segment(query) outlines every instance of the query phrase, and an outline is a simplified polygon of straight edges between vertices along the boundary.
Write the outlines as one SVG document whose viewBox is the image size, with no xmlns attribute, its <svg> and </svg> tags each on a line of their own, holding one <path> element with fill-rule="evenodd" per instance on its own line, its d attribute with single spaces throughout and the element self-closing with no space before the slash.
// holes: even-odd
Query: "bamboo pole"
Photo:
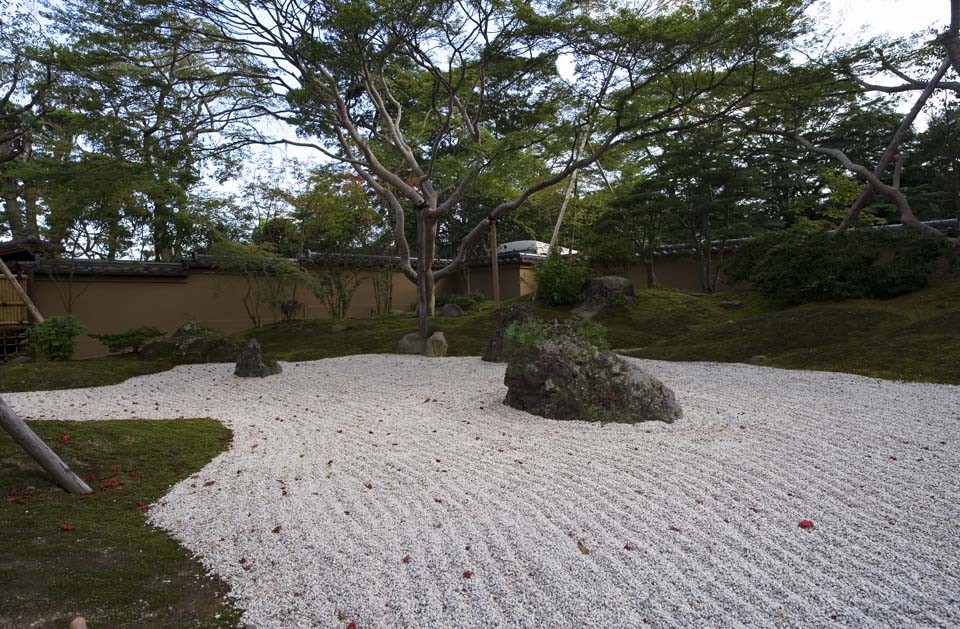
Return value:
<svg viewBox="0 0 960 629">
<path fill-rule="evenodd" d="M 68 467 L 26 424 L 19 415 L 0 397 L 0 425 L 13 439 L 20 446 L 49 473 L 60 486 L 69 493 L 92 494 L 91 488 Z"/>
<path fill-rule="evenodd" d="M 39 324 L 44 322 L 44 318 L 17 279 L 12 273 L 3 260 L 0 258 L 0 271 L 10 282 L 14 290 L 23 301 L 35 322 Z"/>
</svg>

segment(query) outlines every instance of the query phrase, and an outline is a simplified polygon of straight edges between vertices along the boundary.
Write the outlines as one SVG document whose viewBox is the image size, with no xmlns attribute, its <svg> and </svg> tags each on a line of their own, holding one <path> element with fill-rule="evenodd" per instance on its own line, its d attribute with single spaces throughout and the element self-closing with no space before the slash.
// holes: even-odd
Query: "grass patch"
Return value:
<svg viewBox="0 0 960 629">
<path fill-rule="evenodd" d="M 83 615 L 92 627 L 236 627 L 241 613 L 225 599 L 226 585 L 205 575 L 199 563 L 162 531 L 148 526 L 137 502 L 151 503 L 160 498 L 174 481 L 197 471 L 228 444 L 232 434 L 218 422 L 207 419 L 184 420 L 36 421 L 28 423 L 96 492 L 89 496 L 69 495 L 58 488 L 40 467 L 4 433 L 0 433 L 0 484 L 5 500 L 0 503 L 0 583 L 4 583 L 3 603 L 0 607 L 0 627 L 66 627 L 73 615 Z M 73 530 L 61 530 L 60 524 L 73 525 Z"/>
<path fill-rule="evenodd" d="M 960 384 L 960 363 L 953 359 L 947 348 L 960 346 L 960 282 L 953 280 L 909 295 L 887 300 L 863 299 L 811 304 L 779 309 L 750 294 L 698 296 L 680 294 L 670 298 L 683 305 L 665 309 L 659 316 L 640 303 L 629 312 L 612 315 L 609 320 L 599 319 L 618 334 L 614 347 L 629 348 L 628 355 L 663 360 L 732 362 L 754 363 L 785 368 L 846 372 L 881 378 L 953 384 Z M 647 328 L 639 327 L 632 333 L 623 329 L 623 322 L 644 323 L 641 317 L 653 317 L 653 323 Z M 743 307 L 731 310 L 710 308 L 732 298 L 744 300 Z M 707 305 L 698 310 L 685 301 L 706 299 Z M 669 325 L 671 311 L 678 313 L 676 326 Z"/>
<path fill-rule="evenodd" d="M 360 354 L 395 353 L 400 340 L 404 335 L 417 330 L 417 318 L 412 315 L 392 315 L 365 319 L 329 320 L 300 320 L 276 323 L 245 332 L 243 337 L 257 339 L 266 357 L 286 361 L 301 361 Z M 442 331 L 449 343 L 448 356 L 472 356 L 481 354 L 489 338 L 494 332 L 499 320 L 491 302 L 486 302 L 458 317 L 445 318 L 437 316 L 430 320 L 429 332 Z"/>
<path fill-rule="evenodd" d="M 8 365 L 0 365 L 0 392 L 10 392 L 44 390 L 56 390 L 117 384 L 135 376 L 155 373 L 169 369 L 173 365 L 158 361 L 144 361 L 131 354 L 127 354 L 64 362 L 48 362 Z"/>
</svg>

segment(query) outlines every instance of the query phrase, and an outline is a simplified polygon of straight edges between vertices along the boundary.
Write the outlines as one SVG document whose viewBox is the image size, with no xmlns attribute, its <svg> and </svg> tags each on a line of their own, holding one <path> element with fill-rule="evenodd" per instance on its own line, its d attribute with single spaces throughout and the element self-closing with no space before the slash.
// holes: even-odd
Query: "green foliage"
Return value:
<svg viewBox="0 0 960 629">
<path fill-rule="evenodd" d="M 539 348 L 545 340 L 557 340 L 574 336 L 586 341 L 597 348 L 604 349 L 609 347 L 606 339 L 607 331 L 606 327 L 588 318 L 576 318 L 563 321 L 555 320 L 549 323 L 537 320 L 524 323 L 513 323 L 506 329 L 506 338 L 517 347 Z"/>
<path fill-rule="evenodd" d="M 137 352 L 149 340 L 158 337 L 163 336 L 164 332 L 155 327 L 149 326 L 145 327 L 132 328 L 120 333 L 110 334 L 91 334 L 89 336 L 97 340 L 105 345 L 111 353 L 118 353 L 127 350 L 133 352 Z"/>
<path fill-rule="evenodd" d="M 485 294 L 476 291 L 466 294 L 453 293 L 436 298 L 436 307 L 441 307 L 447 304 L 454 304 L 461 307 L 465 311 L 470 310 L 487 299 Z"/>
<path fill-rule="evenodd" d="M 69 316 L 54 316 L 48 318 L 41 324 L 35 325 L 28 330 L 26 337 L 28 350 L 31 355 L 38 359 L 56 361 L 67 361 L 71 359 L 76 345 L 76 337 L 82 333 L 83 327 L 77 320 Z"/>
<path fill-rule="evenodd" d="M 227 587 L 220 579 L 207 575 L 202 565 L 165 532 L 148 524 L 139 503 L 145 506 L 159 501 L 175 482 L 196 473 L 230 443 L 232 433 L 219 422 L 209 419 L 58 421 L 30 421 L 29 426 L 79 475 L 86 478 L 95 493 L 82 497 L 64 492 L 51 480 L 50 476 L 11 440 L 0 434 L 0 476 L 6 501 L 0 503 L 0 580 L 4 585 L 4 600 L 0 612 L 0 625 L 7 627 L 65 627 L 79 613 L 103 627 L 151 626 L 156 628 L 237 627 L 241 613 L 227 598 Z M 60 524 L 70 524 L 73 530 L 61 530 Z"/>
<path fill-rule="evenodd" d="M 784 304 L 796 304 L 809 301 L 854 298 L 889 298 L 926 288 L 938 262 L 951 251 L 945 238 L 920 232 L 910 227 L 897 228 L 861 229 L 836 233 L 798 229 L 768 235 L 745 243 L 737 252 L 728 268 L 728 277 L 735 282 L 748 282 L 759 292 Z"/>
<path fill-rule="evenodd" d="M 254 327 L 259 327 L 262 323 L 261 305 L 267 305 L 275 316 L 282 311 L 284 304 L 295 298 L 296 289 L 302 285 L 313 287 L 317 284 L 317 278 L 302 268 L 296 263 L 272 252 L 269 243 L 261 246 L 243 244 L 224 240 L 213 244 L 209 250 L 209 254 L 219 269 L 242 276 L 246 283 L 247 288 L 243 297 L 244 307 Z"/>
<path fill-rule="evenodd" d="M 354 294 L 363 280 L 362 274 L 355 270 L 337 267 L 315 267 L 312 272 L 314 280 L 312 285 L 314 294 L 322 303 L 332 318 L 337 320 L 346 318 Z"/>
<path fill-rule="evenodd" d="M 553 253 L 534 271 L 537 298 L 551 305 L 562 305 L 578 303 L 581 298 L 581 291 L 589 276 L 589 269 L 581 262 L 562 257 L 557 253 Z"/>
</svg>

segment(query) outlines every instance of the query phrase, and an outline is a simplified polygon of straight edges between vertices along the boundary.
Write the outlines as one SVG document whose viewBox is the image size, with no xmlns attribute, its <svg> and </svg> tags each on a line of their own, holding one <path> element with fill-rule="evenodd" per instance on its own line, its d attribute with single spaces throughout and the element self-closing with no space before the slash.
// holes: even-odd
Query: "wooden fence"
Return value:
<svg viewBox="0 0 960 629">
<path fill-rule="evenodd" d="M 7 278 L 0 276 L 0 325 L 26 325 L 28 322 L 28 311 L 26 305 L 15 290 L 12 284 Z M 27 279 L 24 277 L 17 277 L 18 281 L 25 290 L 27 290 Z"/>
</svg>

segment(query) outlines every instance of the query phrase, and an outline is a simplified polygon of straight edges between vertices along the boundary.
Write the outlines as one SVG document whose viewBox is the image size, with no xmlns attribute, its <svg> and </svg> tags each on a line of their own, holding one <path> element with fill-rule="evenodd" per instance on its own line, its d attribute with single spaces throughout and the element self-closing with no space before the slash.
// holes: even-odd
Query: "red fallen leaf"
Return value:
<svg viewBox="0 0 960 629">
<path fill-rule="evenodd" d="M 434 501 L 438 504 L 442 504 L 443 502 L 443 500 L 439 498 L 434 498 Z"/>
<path fill-rule="evenodd" d="M 470 579 L 473 575 L 472 571 L 468 570 L 463 573 L 463 578 L 468 579 Z"/>
<path fill-rule="evenodd" d="M 304 458 L 305 455 L 304 454 L 300 454 L 299 457 L 300 458 Z"/>
<path fill-rule="evenodd" d="M 407 563 L 409 563 L 411 559 L 409 555 L 405 555 L 402 559 L 401 561 L 406 564 Z"/>
<path fill-rule="evenodd" d="M 142 501 L 138 501 L 137 505 L 140 510 L 144 512 L 151 508 L 151 505 L 141 500 Z"/>
<path fill-rule="evenodd" d="M 814 528 L 815 526 L 813 522 L 809 520 L 804 520 L 800 521 L 799 526 L 802 529 L 807 529 Z"/>
<path fill-rule="evenodd" d="M 704 501 L 701 499 L 696 499 L 695 502 L 696 504 L 700 505 L 704 504 Z"/>
<path fill-rule="evenodd" d="M 674 532 L 680 532 L 682 531 L 678 528 L 672 526 L 668 529 Z"/>
<path fill-rule="evenodd" d="M 638 489 L 636 489 L 635 488 L 634 493 L 638 494 L 642 494 L 642 491 Z"/>
<path fill-rule="evenodd" d="M 634 550 L 634 547 L 628 544 L 624 546 L 624 548 L 625 550 L 630 551 Z"/>
<path fill-rule="evenodd" d="M 356 622 L 351 621 L 348 625 L 347 625 L 345 629 L 357 629 L 357 627 Z"/>
<path fill-rule="evenodd" d="M 272 529 L 272 532 L 275 534 L 279 534 L 281 530 L 281 525 L 278 525 Z"/>
<path fill-rule="evenodd" d="M 746 426 L 744 425 L 740 425 L 739 428 L 742 429 L 746 429 Z"/>
<path fill-rule="evenodd" d="M 476 437 L 473 439 L 478 440 L 481 438 L 479 436 L 474 436 Z"/>
<path fill-rule="evenodd" d="M 239 562 L 240 564 L 244 564 L 247 563 L 247 559 L 245 558 L 240 558 Z"/>
<path fill-rule="evenodd" d="M 469 551 L 471 549 L 471 545 L 467 544 L 466 546 L 465 544 L 465 550 Z"/>
<path fill-rule="evenodd" d="M 198 479 L 200 476 L 197 474 L 195 474 L 190 476 L 191 479 Z"/>
<path fill-rule="evenodd" d="M 332 460 L 328 460 L 326 464 L 329 466 L 333 464 L 334 461 Z M 301 457 L 303 456 L 302 454 Z"/>
<path fill-rule="evenodd" d="M 890 456 L 889 459 L 893 461 L 896 461 L 897 459 L 897 457 L 895 456 Z"/>
<path fill-rule="evenodd" d="M 373 487 L 372 483 L 369 483 L 369 482 L 364 485 L 368 490 L 372 490 L 373 488 Z"/>
<path fill-rule="evenodd" d="M 182 467 L 178 465 L 173 467 L 173 471 L 176 473 L 178 473 L 182 471 Z"/>
<path fill-rule="evenodd" d="M 251 449 L 255 449 L 257 448 L 259 444 L 256 443 L 251 446 Z"/>
<path fill-rule="evenodd" d="M 9 496 L 5 498 L 5 502 L 9 503 L 13 503 L 18 501 L 18 498 L 14 496 Z"/>
<path fill-rule="evenodd" d="M 59 523 L 58 528 L 64 531 L 70 531 L 75 529 L 74 525 L 67 523 Z"/>
<path fill-rule="evenodd" d="M 70 442 L 70 438 L 68 434 L 69 433 L 63 432 L 59 440 L 60 443 L 65 444 L 69 443 Z"/>
<path fill-rule="evenodd" d="M 204 488 L 205 487 L 210 486 L 215 484 L 217 482 L 214 480 L 210 480 L 203 483 Z"/>
</svg>

